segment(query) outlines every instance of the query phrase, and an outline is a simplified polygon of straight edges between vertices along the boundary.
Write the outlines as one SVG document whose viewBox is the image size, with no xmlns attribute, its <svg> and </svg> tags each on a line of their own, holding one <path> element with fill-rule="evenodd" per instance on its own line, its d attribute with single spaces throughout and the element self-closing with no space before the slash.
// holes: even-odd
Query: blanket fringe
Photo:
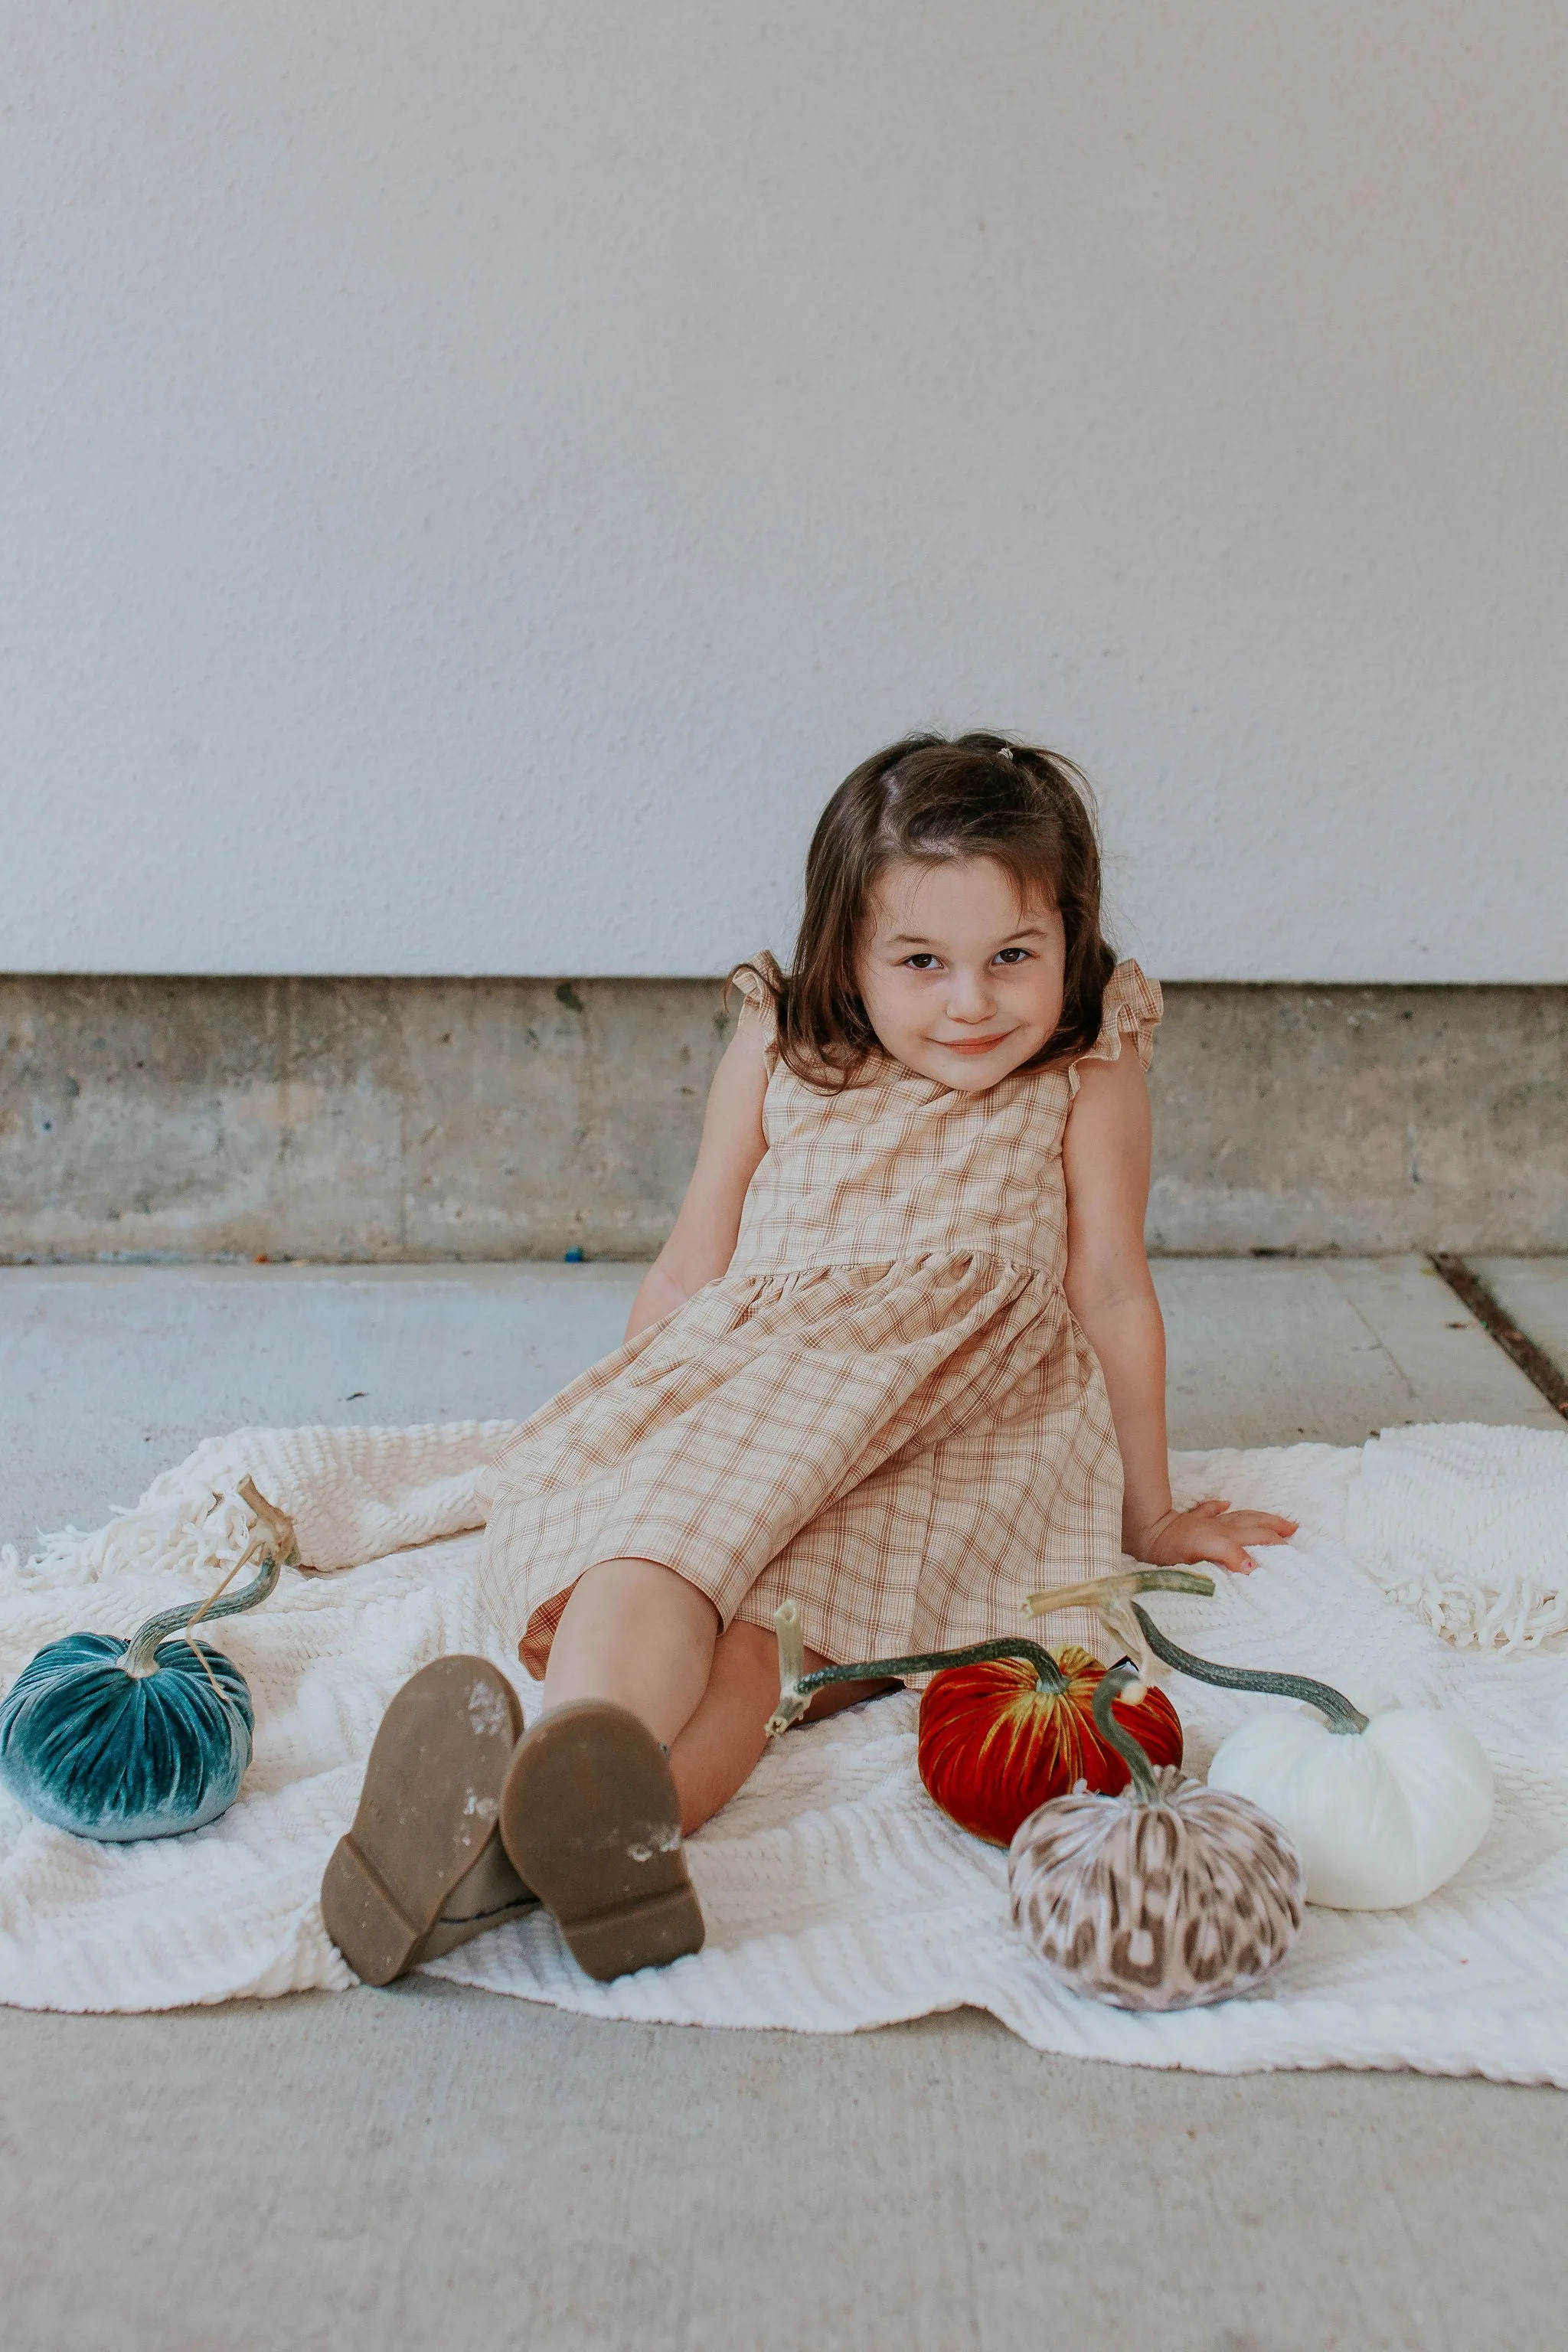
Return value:
<svg viewBox="0 0 1568 2352">
<path fill-rule="evenodd" d="M 148 1570 L 207 1578 L 222 1575 L 237 1562 L 249 1538 L 250 1517 L 236 1491 L 217 1492 L 205 1486 L 199 1492 L 145 1499 L 134 1507 L 116 1507 L 108 1525 L 94 1532 L 70 1527 L 45 1538 L 37 1549 L 24 1562 L 16 1545 L 0 1549 L 0 1571 L 6 1581 L 23 1588 L 89 1585 L 103 1579 Z"/>
<path fill-rule="evenodd" d="M 1377 1578 L 1389 1597 L 1413 1612 L 1453 1646 L 1492 1652 L 1538 1648 L 1568 1631 L 1568 1579 L 1544 1569 L 1514 1573 L 1499 1585 L 1433 1568 L 1398 1578 Z"/>
<path fill-rule="evenodd" d="M 318 1572 L 330 1572 L 481 1526 L 488 1512 L 488 1464 L 517 1424 L 500 1422 L 427 1424 L 405 1430 L 366 1428 L 243 1429 L 204 1441 L 183 1463 L 158 1476 L 133 1507 L 115 1508 L 105 1527 L 89 1533 L 73 1527 L 45 1538 L 26 1562 L 14 1545 L 0 1552 L 0 1580 L 12 1591 L 79 1586 L 153 1569 L 212 1582 L 234 1564 L 250 1538 L 250 1517 L 237 1488 L 247 1473 L 295 1521 L 302 1561 Z"/>
<path fill-rule="evenodd" d="M 1362 1475 L 1352 1484 L 1347 1501 L 1347 1539 L 1352 1556 L 1387 1594 L 1453 1646 L 1498 1653 L 1540 1649 L 1568 1632 L 1568 1433 L 1475 1424 L 1437 1424 L 1390 1429 L 1363 1446 Z"/>
</svg>

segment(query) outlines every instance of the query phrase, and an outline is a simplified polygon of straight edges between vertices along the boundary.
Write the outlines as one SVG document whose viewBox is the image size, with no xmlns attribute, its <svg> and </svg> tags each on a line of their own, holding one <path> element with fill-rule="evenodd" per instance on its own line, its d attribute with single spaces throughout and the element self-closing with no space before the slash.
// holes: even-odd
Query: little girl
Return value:
<svg viewBox="0 0 1568 2352">
<path fill-rule="evenodd" d="M 480 1577 L 485 1608 L 543 1692 L 543 1713 L 525 1737 L 511 1685 L 479 1658 L 437 1660 L 394 1699 L 374 1748 L 358 1819 L 330 1864 L 322 1896 L 329 1928 L 360 1976 L 379 1983 L 542 1898 L 584 1968 L 603 1979 L 698 1949 L 704 1931 L 680 1842 L 740 1789 L 760 1757 L 778 1685 L 773 1612 L 792 1596 L 803 1615 L 808 1667 L 932 1650 L 1018 1630 L 1025 1594 L 1114 1570 L 1123 1549 L 1145 1562 L 1250 1568 L 1248 1544 L 1286 1540 L 1295 1523 L 1213 1499 L 1176 1510 L 1167 1477 L 1163 1328 L 1142 1245 L 1152 1131 L 1145 1080 L 1162 997 L 1133 962 L 1117 963 L 1101 933 L 1098 841 L 1077 771 L 1047 751 L 973 734 L 904 740 L 856 768 L 829 801 L 809 849 L 803 922 L 790 974 L 762 955 L 733 975 L 744 1007 L 711 1087 L 698 1162 L 673 1232 L 637 1296 L 625 1344 L 526 1423 L 500 1455 Z M 818 1716 L 885 1687 L 873 1679 L 821 1695 Z M 1061 1615 L 1050 1638 L 1096 1644 L 1094 1621 Z"/>
</svg>

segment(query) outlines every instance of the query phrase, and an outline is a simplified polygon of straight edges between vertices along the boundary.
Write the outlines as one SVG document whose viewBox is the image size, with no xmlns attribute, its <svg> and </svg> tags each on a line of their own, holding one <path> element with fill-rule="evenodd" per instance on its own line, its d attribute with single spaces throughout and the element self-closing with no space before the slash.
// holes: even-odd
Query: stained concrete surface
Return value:
<svg viewBox="0 0 1568 2352">
<path fill-rule="evenodd" d="M 694 1157 L 708 1080 L 727 1033 L 718 981 L 91 978 L 56 975 L 0 977 L 0 1257 L 267 1255 L 365 1262 L 552 1258 L 572 1244 L 628 1260 L 653 1252 L 668 1228 Z M 1568 988 L 1185 985 L 1171 987 L 1152 1077 L 1157 1132 L 1150 1243 L 1163 1252 L 1568 1250 Z"/>
<path fill-rule="evenodd" d="M 1263 1248 L 1352 1254 L 1426 1250 L 1554 1253 L 1568 1249 L 1568 989 L 1188 985 L 1171 990 L 1151 1079 L 1155 1112 L 1155 1164 L 1149 1214 L 1150 1246 L 1166 1252 L 1242 1252 Z"/>
<path fill-rule="evenodd" d="M 1556 2093 L 1396 2075 L 1172 2076 L 1040 2056 L 973 2011 L 844 2040 L 607 2024 L 421 1979 L 401 1988 L 148 2017 L 80 2018 L 0 2011 L 0 2339 L 42 2352 L 381 2352 L 459 2345 L 468 2352 L 775 2352 L 813 2341 L 835 2352 L 1021 2352 L 1137 2339 L 1180 2352 L 1546 2352 L 1562 2344 L 1568 2255 L 1550 2189 L 1568 2162 L 1568 2101 Z M 1 1524 L 95 1519 L 203 1433 L 236 1420 L 402 1419 L 518 1411 L 616 1337 L 636 1270 L 588 1267 L 325 1272 L 317 1268 L 11 1271 L 0 1276 Z M 1173 1334 L 1173 1433 L 1184 1444 L 1357 1438 L 1379 1419 L 1532 1417 L 1534 1393 L 1417 1260 L 1368 1265 L 1171 1264 L 1157 1270 Z"/>
</svg>

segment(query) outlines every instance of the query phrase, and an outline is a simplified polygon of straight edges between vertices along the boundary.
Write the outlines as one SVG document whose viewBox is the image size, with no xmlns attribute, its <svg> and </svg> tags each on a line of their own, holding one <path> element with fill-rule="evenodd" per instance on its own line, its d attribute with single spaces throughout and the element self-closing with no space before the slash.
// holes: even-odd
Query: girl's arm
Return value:
<svg viewBox="0 0 1568 2352">
<path fill-rule="evenodd" d="M 767 1082 L 764 1026 L 748 1003 L 715 1074 L 709 1097 L 698 1160 L 671 1234 L 638 1289 L 627 1327 L 627 1338 L 677 1309 L 705 1285 L 726 1272 L 734 1251 L 746 1190 L 767 1148 L 763 1129 L 763 1106 Z"/>
<path fill-rule="evenodd" d="M 1182 1512 L 1173 1506 L 1169 1480 L 1165 1410 L 1165 1349 L 1163 1319 L 1147 1263 L 1142 1235 L 1150 1181 L 1152 1124 L 1146 1081 L 1135 1054 L 1124 1051 L 1115 1063 L 1088 1061 L 1079 1064 L 1079 1089 L 1068 1119 L 1063 1146 L 1068 1202 L 1068 1256 L 1065 1285 L 1069 1307 L 1100 1361 L 1125 1473 L 1122 1545 L 1136 1559 L 1160 1566 L 1208 1561 L 1241 1572 L 1254 1567 L 1247 1545 L 1285 1541 L 1297 1523 L 1260 1512 L 1230 1512 L 1227 1502 L 1211 1498 Z"/>
</svg>

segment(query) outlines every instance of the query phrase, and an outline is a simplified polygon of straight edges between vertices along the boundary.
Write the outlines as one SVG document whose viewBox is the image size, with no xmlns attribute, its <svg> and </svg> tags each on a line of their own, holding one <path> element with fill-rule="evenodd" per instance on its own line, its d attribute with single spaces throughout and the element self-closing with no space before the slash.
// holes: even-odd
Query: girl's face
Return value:
<svg viewBox="0 0 1568 2352">
<path fill-rule="evenodd" d="M 1064 997 L 1065 933 L 1060 915 L 1046 897 L 1036 894 L 1020 902 L 1017 886 L 1004 866 L 980 856 L 926 864 L 903 859 L 884 869 L 875 888 L 857 961 L 858 980 L 869 1020 L 886 1053 L 917 1073 L 959 1092 L 979 1094 L 994 1086 L 1037 1054 L 1058 1025 Z"/>
</svg>

